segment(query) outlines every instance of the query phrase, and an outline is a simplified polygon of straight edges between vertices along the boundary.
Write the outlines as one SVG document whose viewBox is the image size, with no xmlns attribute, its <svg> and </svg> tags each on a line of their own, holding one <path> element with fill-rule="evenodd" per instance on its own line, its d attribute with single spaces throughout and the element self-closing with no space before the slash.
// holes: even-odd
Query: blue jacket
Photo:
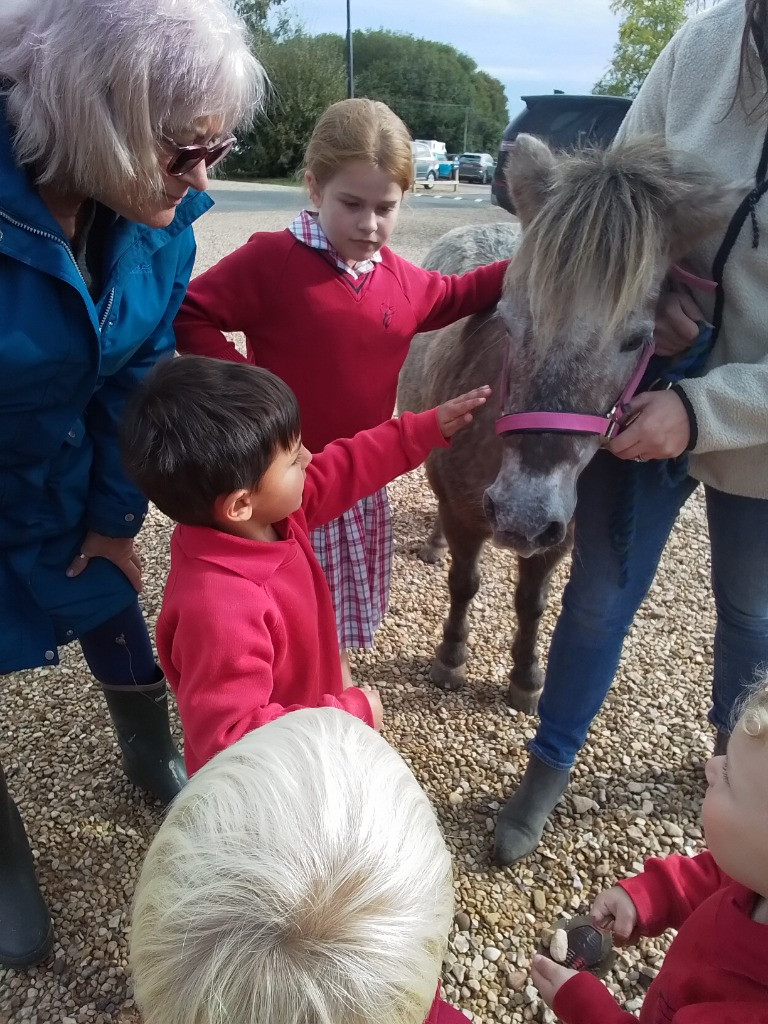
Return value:
<svg viewBox="0 0 768 1024">
<path fill-rule="evenodd" d="M 64 235 L 25 173 L 14 162 L 4 104 L 0 102 L 0 673 L 57 662 L 57 647 L 107 620 L 129 605 L 135 596 L 125 576 L 105 559 L 93 559 L 81 576 L 69 581 L 64 573 L 88 529 L 113 537 L 132 537 L 139 531 L 147 509 L 146 499 L 124 475 L 119 454 L 118 433 L 125 398 L 155 363 L 174 349 L 172 322 L 186 290 L 196 252 L 191 223 L 213 204 L 208 195 L 191 192 L 178 208 L 171 226 L 156 230 L 118 218 L 107 246 L 102 294 L 92 301 Z"/>
</svg>

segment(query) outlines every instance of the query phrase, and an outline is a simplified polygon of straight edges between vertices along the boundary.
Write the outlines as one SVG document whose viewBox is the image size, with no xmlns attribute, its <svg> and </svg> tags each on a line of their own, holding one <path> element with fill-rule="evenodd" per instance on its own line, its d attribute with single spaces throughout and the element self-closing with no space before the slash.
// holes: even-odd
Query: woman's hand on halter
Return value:
<svg viewBox="0 0 768 1024">
<path fill-rule="evenodd" d="M 447 439 L 452 437 L 456 432 L 472 422 L 473 417 L 472 411 L 484 404 L 491 393 L 491 387 L 486 385 L 463 394 L 444 403 L 437 407 L 438 422 L 443 435 Z"/>
<path fill-rule="evenodd" d="M 657 305 L 653 337 L 656 353 L 664 358 L 678 355 L 689 348 L 697 338 L 701 323 L 707 319 L 691 295 L 684 291 L 668 291 L 661 294 Z"/>
<path fill-rule="evenodd" d="M 673 390 L 643 392 L 632 399 L 623 418 L 629 425 L 610 441 L 608 449 L 620 459 L 635 459 L 639 461 L 674 458 L 685 452 L 690 442 L 690 422 L 684 403 Z"/>
<path fill-rule="evenodd" d="M 88 566 L 92 558 L 101 557 L 110 561 L 122 571 L 137 592 L 141 592 L 142 586 L 140 557 L 134 546 L 133 538 L 113 538 L 89 531 L 82 542 L 80 554 L 76 556 L 67 570 L 66 575 L 71 578 L 79 576 Z"/>
</svg>

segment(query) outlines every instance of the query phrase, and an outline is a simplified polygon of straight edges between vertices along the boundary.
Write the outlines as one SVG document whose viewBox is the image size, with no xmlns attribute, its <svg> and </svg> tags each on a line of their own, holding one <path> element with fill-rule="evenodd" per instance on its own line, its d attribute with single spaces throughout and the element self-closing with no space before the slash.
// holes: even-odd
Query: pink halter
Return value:
<svg viewBox="0 0 768 1024">
<path fill-rule="evenodd" d="M 644 341 L 637 366 L 616 402 L 606 415 L 601 415 L 570 412 L 538 411 L 515 413 L 500 416 L 497 420 L 495 430 L 498 435 L 519 432 L 562 432 L 588 434 L 595 434 L 601 437 L 611 438 L 619 430 L 627 406 L 636 393 L 655 349 L 651 338 Z M 674 264 L 670 270 L 670 276 L 692 288 L 708 291 L 716 290 L 716 282 L 698 277 Z M 504 375 L 506 384 L 506 360 Z"/>
</svg>

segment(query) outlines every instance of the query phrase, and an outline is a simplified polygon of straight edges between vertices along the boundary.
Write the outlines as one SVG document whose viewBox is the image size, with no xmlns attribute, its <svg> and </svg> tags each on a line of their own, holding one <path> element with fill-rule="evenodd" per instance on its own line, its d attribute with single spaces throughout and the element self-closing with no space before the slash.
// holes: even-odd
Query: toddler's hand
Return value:
<svg viewBox="0 0 768 1024">
<path fill-rule="evenodd" d="M 437 409 L 438 423 L 445 438 L 451 438 L 456 432 L 470 423 L 473 419 L 472 411 L 485 403 L 491 392 L 491 387 L 486 385 L 452 399 L 440 405 Z"/>
<path fill-rule="evenodd" d="M 565 967 L 540 954 L 536 954 L 533 958 L 531 973 L 532 980 L 539 991 L 545 1003 L 551 1008 L 556 995 L 560 988 L 571 978 L 579 974 L 575 970 Z"/>
<path fill-rule="evenodd" d="M 359 687 L 364 693 L 369 702 L 372 711 L 373 719 L 373 727 L 376 731 L 380 731 L 383 723 L 383 708 L 378 691 L 369 685 L 365 684 Z"/>
<path fill-rule="evenodd" d="M 610 931 L 615 945 L 625 945 L 634 941 L 636 937 L 635 933 L 637 925 L 637 910 L 629 895 L 620 887 L 616 886 L 598 895 L 594 903 L 589 915 L 595 927 L 604 931 Z"/>
</svg>

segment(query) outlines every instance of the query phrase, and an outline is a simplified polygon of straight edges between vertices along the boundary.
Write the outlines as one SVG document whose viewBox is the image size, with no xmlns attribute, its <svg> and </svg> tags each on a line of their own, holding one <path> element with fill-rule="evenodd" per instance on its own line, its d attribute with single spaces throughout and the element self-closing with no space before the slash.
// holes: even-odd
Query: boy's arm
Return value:
<svg viewBox="0 0 768 1024">
<path fill-rule="evenodd" d="M 694 857 L 672 855 L 663 859 L 653 858 L 646 861 L 643 872 L 633 877 L 616 883 L 629 894 L 637 910 L 639 932 L 645 936 L 656 936 L 668 928 L 679 928 L 692 911 L 729 880 L 720 870 L 709 852 L 706 851 Z"/>
<path fill-rule="evenodd" d="M 630 1013 L 621 1009 L 605 985 L 593 975 L 587 972 L 581 972 L 567 981 L 558 989 L 552 1004 L 552 1009 L 563 1024 L 637 1024 L 637 1017 Z"/>
<path fill-rule="evenodd" d="M 312 529 L 335 519 L 361 499 L 376 492 L 397 477 L 421 464 L 433 448 L 450 446 L 439 427 L 436 408 L 420 414 L 405 413 L 369 430 L 362 431 L 352 438 L 332 442 L 314 457 L 307 469 L 302 505 L 308 527 Z"/>
<path fill-rule="evenodd" d="M 259 282 L 264 270 L 259 257 L 258 235 L 250 241 L 221 260 L 211 268 L 191 281 L 185 297 L 174 323 L 177 350 L 183 354 L 193 354 L 243 362 L 248 361 L 221 332 L 247 331 L 250 325 L 256 322 L 259 314 Z"/>
<path fill-rule="evenodd" d="M 272 699 L 274 670 L 283 658 L 289 657 L 287 637 L 282 626 L 262 605 L 257 588 L 250 582 L 228 573 L 207 580 L 174 623 L 172 635 L 162 636 L 170 628 L 162 612 L 158 624 L 158 649 L 170 652 L 172 671 L 166 673 L 179 680 L 176 697 L 183 729 L 197 755 L 205 762 L 250 731 L 286 713 L 306 706 L 297 692 L 297 702 L 284 705 Z M 364 692 L 352 686 L 337 696 L 323 695 L 319 706 L 334 706 L 349 712 L 372 726 L 373 720 L 370 705 Z"/>
<path fill-rule="evenodd" d="M 497 302 L 501 296 L 504 276 L 510 261 L 507 259 L 477 268 L 462 275 L 445 275 L 415 267 L 408 286 L 409 298 L 417 320 L 419 331 L 432 331 L 446 326 L 464 317 L 483 311 Z"/>
</svg>

